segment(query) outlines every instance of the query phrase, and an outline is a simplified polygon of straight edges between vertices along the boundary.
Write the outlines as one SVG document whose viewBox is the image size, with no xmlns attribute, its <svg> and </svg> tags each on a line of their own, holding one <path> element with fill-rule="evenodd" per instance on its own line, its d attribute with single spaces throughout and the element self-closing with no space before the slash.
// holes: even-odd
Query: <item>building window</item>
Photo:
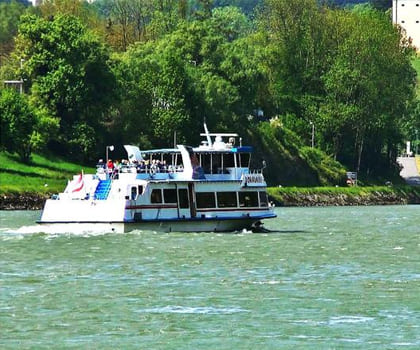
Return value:
<svg viewBox="0 0 420 350">
<path fill-rule="evenodd" d="M 197 192 L 196 195 L 197 208 L 214 208 L 216 207 L 215 198 L 215 193 L 213 192 Z"/>
</svg>

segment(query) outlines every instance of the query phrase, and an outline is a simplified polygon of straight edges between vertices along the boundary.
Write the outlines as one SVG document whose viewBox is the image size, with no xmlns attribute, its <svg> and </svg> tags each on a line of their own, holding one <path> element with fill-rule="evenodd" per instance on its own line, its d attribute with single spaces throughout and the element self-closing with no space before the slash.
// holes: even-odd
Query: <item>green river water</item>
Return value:
<svg viewBox="0 0 420 350">
<path fill-rule="evenodd" d="M 53 232 L 43 233 L 34 224 L 40 213 L 28 211 L 0 211 L 0 349 L 326 349 L 420 349 L 420 206 L 289 208 L 276 208 L 278 218 L 266 221 L 265 227 L 277 232 L 263 234 L 177 233 L 135 232 L 128 234 L 89 233 L 57 235 Z"/>
</svg>

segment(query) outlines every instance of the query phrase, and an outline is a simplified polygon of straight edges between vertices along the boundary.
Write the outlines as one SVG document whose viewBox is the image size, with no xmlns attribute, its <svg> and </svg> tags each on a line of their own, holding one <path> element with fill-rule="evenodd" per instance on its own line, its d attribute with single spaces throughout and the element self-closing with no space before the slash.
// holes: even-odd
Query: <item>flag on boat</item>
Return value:
<svg viewBox="0 0 420 350">
<path fill-rule="evenodd" d="M 82 190 L 84 186 L 83 173 L 81 173 L 77 179 L 73 180 L 73 187 L 72 192 L 78 192 Z"/>
</svg>

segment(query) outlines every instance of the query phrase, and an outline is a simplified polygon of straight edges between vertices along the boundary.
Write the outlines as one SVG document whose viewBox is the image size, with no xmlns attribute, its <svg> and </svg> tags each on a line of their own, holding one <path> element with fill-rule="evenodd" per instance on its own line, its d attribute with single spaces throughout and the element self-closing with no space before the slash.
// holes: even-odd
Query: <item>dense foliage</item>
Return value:
<svg viewBox="0 0 420 350">
<path fill-rule="evenodd" d="M 51 117 L 41 109 L 37 109 L 32 106 L 25 95 L 18 94 L 15 90 L 4 89 L 0 91 L 0 150 L 5 150 L 12 153 L 16 152 L 25 163 L 29 162 L 32 151 L 37 150 L 42 150 L 47 142 L 50 134 L 57 130 L 58 123 L 57 119 Z"/>
<path fill-rule="evenodd" d="M 405 139 L 414 140 L 419 122 L 419 101 L 415 94 L 416 75 L 411 63 L 414 53 L 403 33 L 392 25 L 388 14 L 374 8 L 387 8 L 385 1 L 373 1 L 373 6 L 337 7 L 315 0 L 217 1 L 123 0 L 98 0 L 91 4 L 78 0 L 52 0 L 36 9 L 25 9 L 15 1 L 0 6 L 7 6 L 10 15 L 0 17 L 1 24 L 10 26 L 14 17 L 19 28 L 0 38 L 2 45 L 8 44 L 9 54 L 2 58 L 1 79 L 23 78 L 27 98 L 6 100 L 13 105 L 2 122 L 6 124 L 25 102 L 32 112 L 21 115 L 39 115 L 38 120 L 50 120 L 40 130 L 50 130 L 56 121 L 56 131 L 39 143 L 79 161 L 93 159 L 108 144 L 136 143 L 143 147 L 172 146 L 175 132 L 177 143 L 197 144 L 204 118 L 212 130 L 237 132 L 244 135 L 244 142 L 252 142 L 260 149 L 255 167 L 264 158 L 270 166 L 268 177 L 272 183 L 325 184 L 341 183 L 346 168 L 372 177 L 397 175 L 396 157 Z M 6 148 L 11 130 L 2 133 L 2 145 Z M 313 136 L 315 148 L 309 147 Z"/>
</svg>

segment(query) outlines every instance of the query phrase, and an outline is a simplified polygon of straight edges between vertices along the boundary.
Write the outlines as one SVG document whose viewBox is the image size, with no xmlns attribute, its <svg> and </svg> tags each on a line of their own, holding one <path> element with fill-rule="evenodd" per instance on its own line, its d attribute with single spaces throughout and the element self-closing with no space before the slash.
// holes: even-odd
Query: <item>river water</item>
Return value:
<svg viewBox="0 0 420 350">
<path fill-rule="evenodd" d="M 265 234 L 174 233 L 138 232 L 127 234 L 67 234 L 41 233 L 33 223 L 39 216 L 40 212 L 22 211 L 0 212 L 0 349 L 324 349 L 420 349 L 420 206 L 368 207 L 288 208 L 276 208 L 278 218 L 267 222 L 265 226 L 277 232 Z"/>
</svg>

